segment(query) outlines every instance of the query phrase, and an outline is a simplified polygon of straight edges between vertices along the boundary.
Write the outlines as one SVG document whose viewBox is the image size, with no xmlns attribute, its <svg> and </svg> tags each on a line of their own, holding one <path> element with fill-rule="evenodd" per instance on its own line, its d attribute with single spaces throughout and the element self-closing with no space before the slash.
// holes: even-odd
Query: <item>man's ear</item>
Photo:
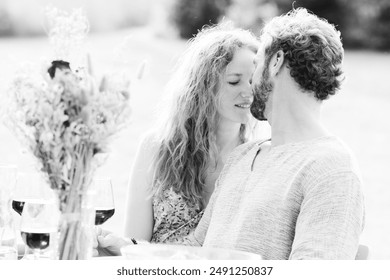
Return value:
<svg viewBox="0 0 390 280">
<path fill-rule="evenodd" d="M 278 50 L 272 57 L 270 63 L 270 75 L 272 76 L 276 76 L 280 72 L 282 67 L 284 63 L 284 53 L 282 50 Z"/>
</svg>

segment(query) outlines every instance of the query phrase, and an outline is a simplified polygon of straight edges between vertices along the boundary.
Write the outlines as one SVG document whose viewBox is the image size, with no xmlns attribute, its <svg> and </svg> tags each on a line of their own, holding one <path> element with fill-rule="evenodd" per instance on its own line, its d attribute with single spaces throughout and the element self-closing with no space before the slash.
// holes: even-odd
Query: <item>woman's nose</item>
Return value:
<svg viewBox="0 0 390 280">
<path fill-rule="evenodd" d="M 246 85 L 245 88 L 242 89 L 240 94 L 241 94 L 242 97 L 246 98 L 251 97 L 253 96 L 253 92 L 252 89 L 251 84 L 248 83 L 247 87 Z"/>
</svg>

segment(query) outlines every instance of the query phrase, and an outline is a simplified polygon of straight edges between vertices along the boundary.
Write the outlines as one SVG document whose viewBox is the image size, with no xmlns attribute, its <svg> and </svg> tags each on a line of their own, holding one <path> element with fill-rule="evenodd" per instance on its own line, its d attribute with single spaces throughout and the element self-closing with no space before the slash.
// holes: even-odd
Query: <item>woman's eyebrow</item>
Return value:
<svg viewBox="0 0 390 280">
<path fill-rule="evenodd" d="M 242 74 L 240 73 L 236 73 L 232 72 L 234 73 L 229 73 L 226 75 L 231 76 L 242 76 Z"/>
</svg>

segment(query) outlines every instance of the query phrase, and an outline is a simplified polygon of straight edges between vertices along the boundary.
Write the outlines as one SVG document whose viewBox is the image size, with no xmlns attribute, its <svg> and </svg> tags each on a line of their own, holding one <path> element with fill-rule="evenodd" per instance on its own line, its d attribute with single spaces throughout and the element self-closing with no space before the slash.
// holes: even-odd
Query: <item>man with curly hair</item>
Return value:
<svg viewBox="0 0 390 280">
<path fill-rule="evenodd" d="M 336 93 L 340 86 L 342 75 L 341 65 L 343 57 L 343 49 L 339 33 L 334 26 L 301 8 L 291 11 L 285 15 L 275 18 L 265 26 L 261 38 L 261 45 L 256 58 L 257 67 L 253 77 L 253 86 L 255 98 L 251 111 L 258 120 L 268 120 L 272 130 L 272 140 L 251 142 L 240 146 L 232 153 L 216 184 L 215 192 L 203 217 L 189 242 L 193 245 L 236 249 L 260 254 L 264 259 L 354 259 L 358 249 L 359 239 L 364 223 L 364 205 L 361 179 L 355 159 L 344 143 L 325 129 L 320 120 L 320 112 L 323 100 Z"/>
</svg>

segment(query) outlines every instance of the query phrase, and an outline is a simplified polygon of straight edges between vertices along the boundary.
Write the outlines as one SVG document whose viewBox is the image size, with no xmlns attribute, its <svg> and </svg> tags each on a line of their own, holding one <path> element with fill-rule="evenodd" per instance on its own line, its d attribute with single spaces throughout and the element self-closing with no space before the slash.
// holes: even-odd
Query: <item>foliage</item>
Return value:
<svg viewBox="0 0 390 280">
<path fill-rule="evenodd" d="M 177 28 L 179 32 L 180 37 L 185 38 L 191 38 L 195 34 L 205 25 L 218 23 L 218 21 L 224 13 L 226 7 L 230 4 L 230 0 L 176 0 L 173 9 L 172 19 Z"/>
<path fill-rule="evenodd" d="M 273 17 L 288 12 L 293 8 L 302 7 L 306 8 L 320 17 L 324 18 L 329 22 L 335 25 L 338 30 L 341 31 L 343 42 L 345 48 L 358 48 L 390 50 L 390 12 L 389 10 L 390 2 L 387 0 L 286 0 L 233 0 L 227 12 L 227 16 L 241 27 L 251 29 L 254 33 L 259 34 L 263 24 L 268 21 Z"/>
<path fill-rule="evenodd" d="M 326 19 L 331 23 L 335 24 L 337 29 L 341 31 L 344 45 L 347 48 L 363 48 L 386 49 L 390 49 L 390 4 L 388 0 L 328 0 L 324 1 L 310 0 L 275 0 L 279 8 L 281 13 L 285 13 L 293 7 L 305 7 L 317 15 Z"/>
<path fill-rule="evenodd" d="M 382 50 L 390 50 L 390 3 L 385 1 L 378 12 L 378 16 L 375 18 L 374 22 L 371 26 L 371 30 L 374 37 L 375 48 L 376 47 Z"/>
<path fill-rule="evenodd" d="M 29 67 L 24 67 L 13 80 L 10 90 L 10 99 L 8 103 L 7 124 L 28 147 L 38 160 L 42 171 L 48 175 L 51 187 L 60 194 L 61 209 L 64 210 L 77 167 L 77 162 L 82 156 L 79 152 L 82 147 L 88 147 L 91 153 L 90 161 L 98 154 L 104 151 L 110 137 L 127 121 L 129 112 L 128 101 L 129 94 L 126 90 L 121 91 L 112 86 L 108 88 L 106 79 L 102 81 L 102 86 L 98 89 L 92 77 L 87 74 L 83 77 L 78 77 L 74 74 L 62 75 L 51 80 L 46 73 L 42 75 Z"/>
<path fill-rule="evenodd" d="M 8 36 L 12 34 L 12 30 L 13 30 L 9 15 L 5 9 L 0 8 L 0 37 L 3 36 Z"/>
<path fill-rule="evenodd" d="M 275 0 L 279 8 L 281 13 L 285 13 L 293 8 L 303 7 L 309 10 L 318 16 L 327 19 L 327 21 L 335 25 L 340 32 L 344 34 L 347 28 L 348 22 L 348 18 L 351 14 L 349 7 L 345 1 L 341 0 L 328 0 L 324 1 L 312 0 Z"/>
<path fill-rule="evenodd" d="M 75 9 L 70 13 L 56 8 L 48 7 L 45 9 L 46 15 L 45 30 L 49 38 L 50 43 L 55 52 L 54 58 L 69 59 L 70 53 L 78 51 L 90 29 L 90 24 L 82 8 Z"/>
<path fill-rule="evenodd" d="M 260 35 L 262 28 L 266 22 L 270 20 L 274 17 L 278 15 L 279 11 L 275 3 L 271 1 L 267 0 L 247 0 L 243 1 L 239 0 L 232 0 L 231 4 L 227 10 L 226 16 L 231 20 L 238 26 L 245 29 L 248 29 L 256 35 Z"/>
</svg>

